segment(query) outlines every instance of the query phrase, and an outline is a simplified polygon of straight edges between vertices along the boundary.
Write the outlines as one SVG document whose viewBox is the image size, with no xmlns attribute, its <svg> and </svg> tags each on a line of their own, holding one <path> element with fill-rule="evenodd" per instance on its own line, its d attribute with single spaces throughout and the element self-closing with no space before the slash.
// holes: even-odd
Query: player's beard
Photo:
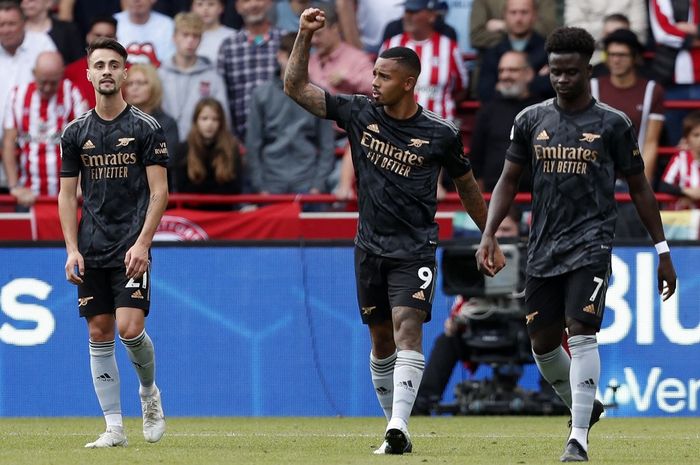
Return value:
<svg viewBox="0 0 700 465">
<path fill-rule="evenodd" d="M 113 95 L 119 92 L 120 90 L 117 86 L 114 87 L 110 89 L 104 89 L 98 86 L 97 91 L 100 95 L 109 96 Z"/>
</svg>

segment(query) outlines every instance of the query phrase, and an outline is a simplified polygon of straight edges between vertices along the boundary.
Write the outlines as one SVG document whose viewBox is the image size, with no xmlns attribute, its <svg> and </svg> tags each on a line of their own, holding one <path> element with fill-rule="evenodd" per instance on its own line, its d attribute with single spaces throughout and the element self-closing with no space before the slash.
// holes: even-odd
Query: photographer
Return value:
<svg viewBox="0 0 700 465">
<path fill-rule="evenodd" d="M 431 352 L 427 360 L 423 377 L 412 413 L 414 415 L 430 415 L 432 407 L 439 403 L 456 364 L 461 361 L 472 374 L 476 371 L 478 364 L 470 361 L 470 351 L 465 342 L 463 336 L 468 327 L 468 314 L 473 307 L 485 299 L 479 298 L 466 298 L 460 295 L 456 297 L 449 316 L 444 323 L 444 332 L 436 338 Z M 519 238 L 519 225 L 521 214 L 517 209 L 513 208 L 502 222 L 496 234 L 497 238 Z"/>
</svg>

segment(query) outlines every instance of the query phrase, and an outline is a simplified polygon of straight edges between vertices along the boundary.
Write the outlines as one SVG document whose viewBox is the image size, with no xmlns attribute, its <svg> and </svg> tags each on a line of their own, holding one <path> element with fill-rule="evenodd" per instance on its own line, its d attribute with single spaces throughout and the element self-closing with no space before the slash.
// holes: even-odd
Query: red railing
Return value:
<svg viewBox="0 0 700 465">
<path fill-rule="evenodd" d="M 294 194 L 272 195 L 219 195 L 197 194 L 169 194 L 169 206 L 181 208 L 186 206 L 207 205 L 216 205 L 271 204 L 295 202 L 303 204 L 326 204 L 344 203 L 356 210 L 356 200 L 341 199 L 331 194 Z M 458 193 L 449 193 L 440 201 L 439 206 L 447 209 L 461 205 Z M 16 204 L 14 196 L 9 195 L 0 195 L 0 206 L 12 207 Z M 515 197 L 515 203 L 526 204 L 531 202 L 531 193 L 518 193 Z M 668 194 L 656 193 L 656 200 L 663 203 L 675 201 L 676 197 Z M 39 196 L 35 202 L 42 204 L 49 204 L 58 202 L 55 196 Z M 618 202 L 623 203 L 631 202 L 629 194 L 619 193 L 614 195 Z M 485 192 L 484 197 L 486 201 L 490 200 L 491 194 Z"/>
</svg>

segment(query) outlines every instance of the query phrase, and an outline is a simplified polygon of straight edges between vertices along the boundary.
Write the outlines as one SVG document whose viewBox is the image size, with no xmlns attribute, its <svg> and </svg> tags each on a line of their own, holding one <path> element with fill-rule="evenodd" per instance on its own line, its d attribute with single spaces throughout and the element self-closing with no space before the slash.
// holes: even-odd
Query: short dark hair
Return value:
<svg viewBox="0 0 700 465">
<path fill-rule="evenodd" d="M 396 60 L 403 66 L 413 75 L 416 77 L 420 76 L 421 68 L 420 59 L 414 50 L 406 47 L 393 47 L 386 50 L 380 54 L 379 58 Z"/>
<path fill-rule="evenodd" d="M 107 49 L 112 50 L 118 53 L 123 59 L 126 64 L 128 54 L 126 50 L 119 42 L 114 39 L 103 37 L 99 38 L 95 39 L 92 43 L 89 44 L 86 50 L 88 59 L 94 51 L 100 49 Z"/>
<path fill-rule="evenodd" d="M 606 15 L 603 20 L 604 24 L 606 22 L 612 21 L 621 22 L 625 23 L 629 25 L 631 24 L 629 18 L 625 14 L 621 13 L 611 13 L 613 14 Z"/>
<path fill-rule="evenodd" d="M 593 55 L 595 48 L 595 40 L 586 30 L 576 27 L 561 27 L 554 30 L 548 37 L 545 44 L 545 50 L 547 54 L 554 53 L 564 54 L 565 53 L 578 53 L 589 60 Z"/>
<path fill-rule="evenodd" d="M 283 35 L 280 39 L 279 50 L 286 53 L 291 54 L 297 36 L 297 32 L 290 32 Z"/>
<path fill-rule="evenodd" d="M 101 23 L 108 23 L 112 25 L 116 31 L 117 25 L 117 20 L 113 16 L 105 15 L 98 15 L 100 16 L 93 17 L 89 24 L 88 32 L 92 29 L 95 25 Z"/>
<path fill-rule="evenodd" d="M 682 122 L 683 132 L 683 137 L 687 137 L 690 132 L 697 127 L 700 126 L 700 110 L 695 110 L 684 117 Z"/>
<path fill-rule="evenodd" d="M 21 8 L 19 0 L 13 1 L 6 0 L 2 0 L 0 3 L 0 11 L 10 11 L 14 10 L 18 12 L 22 20 L 26 21 L 26 16 Z"/>
</svg>

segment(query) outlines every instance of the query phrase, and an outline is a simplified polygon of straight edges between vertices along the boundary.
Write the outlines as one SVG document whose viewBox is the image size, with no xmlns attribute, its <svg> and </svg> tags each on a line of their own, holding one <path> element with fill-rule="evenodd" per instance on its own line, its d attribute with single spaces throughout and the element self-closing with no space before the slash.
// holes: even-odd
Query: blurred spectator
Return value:
<svg viewBox="0 0 700 465">
<path fill-rule="evenodd" d="M 177 121 L 179 140 L 183 141 L 189 135 L 193 112 L 199 100 L 206 97 L 216 98 L 222 105 L 227 106 L 226 92 L 223 80 L 214 67 L 208 60 L 197 55 L 198 48 L 203 30 L 203 22 L 197 14 L 190 12 L 182 12 L 175 15 L 175 31 L 173 39 L 176 49 L 175 55 L 170 59 L 162 63 L 158 71 L 163 87 L 163 110 Z M 227 117 L 224 124 L 228 127 L 229 118 Z"/>
<path fill-rule="evenodd" d="M 416 51 L 421 60 L 422 70 L 417 80 L 415 90 L 417 102 L 424 108 L 448 120 L 455 120 L 456 103 L 466 97 L 468 79 L 466 69 L 456 42 L 436 32 L 433 26 L 437 13 L 435 12 L 436 4 L 435 0 L 409 0 L 405 2 L 404 25 L 404 33 L 393 37 L 384 42 L 380 51 L 397 46 L 404 46 Z"/>
<path fill-rule="evenodd" d="M 58 19 L 69 22 L 73 22 L 77 27 L 81 36 L 84 37 L 90 29 L 95 17 L 112 16 L 121 10 L 121 0 L 58 0 Z"/>
<path fill-rule="evenodd" d="M 309 77 L 312 82 L 333 94 L 341 93 L 346 94 L 361 94 L 370 95 L 372 90 L 372 72 L 374 65 L 368 54 L 349 45 L 342 39 L 335 9 L 332 4 L 320 4 L 314 6 L 323 10 L 325 15 L 325 26 L 312 36 L 312 43 L 313 51 L 309 60 Z"/>
<path fill-rule="evenodd" d="M 498 44 L 484 51 L 481 60 L 478 82 L 478 97 L 483 103 L 493 98 L 498 77 L 498 64 L 501 57 L 506 51 L 512 50 L 525 52 L 528 57 L 528 61 L 536 74 L 530 84 L 530 94 L 543 99 L 554 95 L 548 75 L 547 57 L 544 48 L 545 39 L 538 33 L 534 29 L 537 12 L 535 0 L 507 0 L 504 9 L 504 15 L 506 35 Z"/>
<path fill-rule="evenodd" d="M 604 76 L 609 74 L 609 70 L 605 62 L 604 39 L 611 33 L 619 29 L 630 29 L 630 23 L 628 17 L 621 13 L 614 13 L 603 18 L 603 24 L 602 39 L 596 42 L 596 50 L 591 60 L 593 67 L 593 77 L 597 77 Z"/>
<path fill-rule="evenodd" d="M 657 163 L 657 153 L 664 120 L 664 89 L 652 80 L 646 79 L 639 75 L 637 67 L 642 61 L 643 47 L 632 30 L 619 29 L 605 36 L 604 41 L 606 64 L 609 69 L 609 75 L 591 79 L 591 89 L 593 97 L 625 113 L 632 122 L 637 132 L 638 142 L 644 161 L 646 178 L 653 184 Z"/>
<path fill-rule="evenodd" d="M 434 0 L 429 0 L 427 9 L 436 12 L 433 24 L 434 30 L 441 34 L 446 36 L 453 40 L 457 41 L 457 32 L 453 27 L 445 23 L 445 15 L 447 6 L 445 2 Z M 404 33 L 404 18 L 402 17 L 389 22 L 384 31 L 382 39 L 382 43 L 394 36 Z"/>
<path fill-rule="evenodd" d="M 126 81 L 123 89 L 125 100 L 130 104 L 135 106 L 144 112 L 155 118 L 163 129 L 169 151 L 173 152 L 179 143 L 178 127 L 176 121 L 161 109 L 163 91 L 162 84 L 157 71 L 150 63 L 136 63 L 129 68 Z M 172 167 L 172 158 L 170 161 Z"/>
<path fill-rule="evenodd" d="M 277 0 L 275 6 L 275 26 L 283 31 L 294 32 L 298 30 L 299 26 L 299 18 L 302 12 L 311 6 L 311 0 Z"/>
<path fill-rule="evenodd" d="M 602 41 L 607 32 L 611 32 L 615 29 L 604 31 L 604 22 L 600 20 L 614 14 L 624 14 L 629 24 L 627 28 L 632 30 L 636 35 L 640 43 L 646 43 L 648 38 L 647 25 L 647 7 L 646 2 L 638 0 L 565 0 L 564 11 L 564 25 L 572 27 L 579 27 L 588 31 L 596 41 Z M 594 65 L 603 60 L 600 54 L 595 54 L 591 62 Z M 607 27 L 615 27 L 613 23 Z"/>
<path fill-rule="evenodd" d="M 393 20 L 402 16 L 404 12 L 404 2 L 400 0 L 335 0 L 342 34 L 347 43 L 361 50 L 376 54 L 382 44 L 382 35 L 388 23 Z"/>
<path fill-rule="evenodd" d="M 251 99 L 246 142 L 246 160 L 253 191 L 263 194 L 305 193 L 319 193 L 328 191 L 327 182 L 335 163 L 334 144 L 334 132 L 330 121 L 318 118 L 308 112 L 298 105 L 284 93 L 282 79 L 294 42 L 296 33 L 290 33 L 282 37 L 277 55 L 279 66 L 279 74 L 271 81 L 260 85 L 253 92 Z"/>
<path fill-rule="evenodd" d="M 26 207 L 33 205 L 37 195 L 58 195 L 60 179 L 60 137 L 67 124 L 89 109 L 80 92 L 69 80 L 63 78 L 64 63 L 59 52 L 43 52 L 38 55 L 33 71 L 34 81 L 15 87 L 10 97 L 4 119 L 3 162 L 11 194 L 16 198 L 19 205 Z M 19 144 L 19 162 L 15 155 Z"/>
<path fill-rule="evenodd" d="M 524 52 L 506 51 L 500 59 L 498 66 L 498 81 L 495 86 L 496 96 L 477 111 L 469 156 L 476 180 L 482 192 L 491 192 L 495 186 L 502 172 L 506 152 L 510 143 L 510 133 L 515 116 L 528 106 L 538 102 L 542 100 L 529 93 L 529 84 L 534 77 L 534 72 L 528 63 L 527 56 Z M 530 191 L 530 185 L 529 176 L 525 175 L 521 179 L 520 191 Z"/>
<path fill-rule="evenodd" d="M 34 32 L 47 33 L 52 39 L 63 58 L 64 63 L 70 63 L 82 56 L 84 52 L 84 46 L 83 39 L 75 24 L 57 19 L 49 13 L 55 0 L 21 0 L 21 6 L 26 18 L 25 30 Z"/>
<path fill-rule="evenodd" d="M 670 100 L 700 100 L 700 14 L 697 3 L 684 0 L 650 0 L 649 5 L 650 23 L 656 45 L 652 68 L 654 78 L 666 88 L 666 98 Z M 688 112 L 683 110 L 667 111 L 666 128 L 670 144 L 676 144 L 681 136 L 682 119 Z"/>
<path fill-rule="evenodd" d="M 234 33 L 234 29 L 228 27 L 221 24 L 220 19 L 223 13 L 225 6 L 225 0 L 193 0 L 192 3 L 191 11 L 199 16 L 202 20 L 204 25 L 204 29 L 198 51 L 198 55 L 207 58 L 215 66 L 217 66 L 218 55 L 219 49 L 223 41 Z"/>
<path fill-rule="evenodd" d="M 700 208 L 700 111 L 693 111 L 684 118 L 682 131 L 685 148 L 673 156 L 662 177 L 659 191 L 681 196 L 674 205 L 676 210 Z"/>
<path fill-rule="evenodd" d="M 461 53 L 474 53 L 475 51 L 470 41 L 469 26 L 472 8 L 473 0 L 445 0 L 447 11 L 444 19 L 446 24 L 456 30 L 457 34 L 457 40 Z"/>
<path fill-rule="evenodd" d="M 96 104 L 94 88 L 91 83 L 87 80 L 86 71 L 88 67 L 87 57 L 83 51 L 83 56 L 67 65 L 65 69 L 65 77 L 71 81 L 81 92 L 88 103 L 89 108 L 93 108 Z M 101 16 L 93 19 L 89 30 L 86 36 L 86 43 L 88 44 L 97 39 L 104 37 L 114 39 L 116 38 L 117 21 L 111 16 Z"/>
<path fill-rule="evenodd" d="M 14 1 L 0 1 L 0 70 L 2 70 L 2 79 L 0 79 L 0 115 L 4 115 L 8 104 L 9 95 L 15 86 L 30 83 L 33 79 L 32 72 L 38 56 L 42 51 L 56 51 L 55 45 L 47 34 L 24 30 L 25 22 L 23 13 L 18 3 Z M 0 174 L 0 186 L 7 186 L 3 170 Z"/>
<path fill-rule="evenodd" d="M 170 59 L 175 51 L 172 42 L 174 27 L 173 19 L 161 13 L 152 10 L 154 0 L 122 0 L 123 10 L 113 16 L 118 20 L 117 33 L 117 39 L 129 52 L 128 63 L 150 62 L 157 67 L 163 62 Z"/>
<path fill-rule="evenodd" d="M 471 46 L 480 51 L 494 46 L 503 40 L 506 35 L 506 24 L 504 18 L 506 0 L 473 0 L 469 28 Z M 539 0 L 536 5 L 537 15 L 535 19 L 534 29 L 544 38 L 559 25 L 556 16 L 557 9 L 556 5 L 559 0 Z"/>
<path fill-rule="evenodd" d="M 173 191 L 183 193 L 220 194 L 232 195 L 241 193 L 241 164 L 238 140 L 226 129 L 223 106 L 215 99 L 206 97 L 198 102 L 192 115 L 191 128 L 185 142 L 178 145 L 173 162 L 175 185 Z M 196 208 L 211 210 L 231 210 L 231 205 L 196 206 Z"/>
<path fill-rule="evenodd" d="M 250 101 L 253 90 L 259 85 L 272 79 L 277 74 L 278 66 L 276 55 L 282 31 L 272 26 L 268 18 L 271 6 L 271 0 L 236 0 L 235 6 L 239 14 L 243 17 L 244 25 L 243 29 L 234 33 L 231 37 L 225 39 L 220 48 L 218 60 L 218 71 L 223 78 L 226 86 L 231 118 L 235 134 L 240 140 L 245 140 L 247 113 L 250 106 Z"/>
</svg>

